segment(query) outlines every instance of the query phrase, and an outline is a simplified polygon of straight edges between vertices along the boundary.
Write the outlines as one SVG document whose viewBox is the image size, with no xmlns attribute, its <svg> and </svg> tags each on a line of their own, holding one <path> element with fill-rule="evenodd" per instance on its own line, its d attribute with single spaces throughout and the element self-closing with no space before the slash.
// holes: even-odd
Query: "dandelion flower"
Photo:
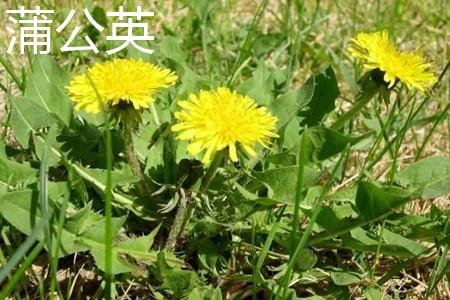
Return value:
<svg viewBox="0 0 450 300">
<path fill-rule="evenodd" d="M 425 61 L 424 57 L 420 51 L 414 52 L 404 52 L 397 50 L 396 46 L 389 40 L 389 36 L 387 31 L 371 33 L 359 33 L 351 40 L 351 44 L 348 50 L 352 56 L 365 61 L 364 67 L 370 70 L 379 69 L 384 73 L 384 80 L 388 85 L 389 88 L 393 86 L 398 79 L 409 88 L 416 88 L 423 91 L 428 90 L 437 80 L 436 76 L 429 70 L 431 65 Z"/>
<path fill-rule="evenodd" d="M 203 163 L 208 164 L 217 152 L 228 147 L 229 155 L 230 159 L 234 162 L 238 161 L 236 146 L 241 145 L 246 152 L 251 156 L 257 155 L 254 149 L 256 142 L 267 148 L 271 137 L 277 137 L 276 132 L 275 134 L 277 118 L 271 115 L 267 108 L 262 106 L 258 106 L 254 100 L 247 96 L 240 95 L 226 88 L 222 87 L 214 91 L 201 91 L 198 95 L 190 94 L 188 101 L 179 101 L 178 104 L 183 110 L 175 113 L 175 117 L 179 122 L 171 127 L 172 131 L 179 132 L 177 139 L 185 140 L 189 140 L 188 152 L 194 156 L 204 151 Z"/>
<path fill-rule="evenodd" d="M 160 88 L 167 87 L 174 84 L 178 77 L 172 72 L 141 60 L 129 59 L 113 59 L 115 60 L 105 62 L 97 63 L 92 67 L 88 69 L 86 73 L 77 76 L 71 81 L 67 87 L 70 97 L 75 103 L 75 110 L 84 110 L 90 113 L 99 113 L 106 105 L 115 106 L 123 105 L 132 107 L 137 110 L 143 108 L 147 108 L 155 101 L 153 97 Z"/>
</svg>

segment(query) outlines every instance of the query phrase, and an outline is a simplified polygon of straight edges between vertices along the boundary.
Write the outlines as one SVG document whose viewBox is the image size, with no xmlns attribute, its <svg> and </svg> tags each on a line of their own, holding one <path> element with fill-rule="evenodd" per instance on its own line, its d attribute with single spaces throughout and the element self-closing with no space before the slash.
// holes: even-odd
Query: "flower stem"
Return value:
<svg viewBox="0 0 450 300">
<path fill-rule="evenodd" d="M 141 196 L 149 195 L 149 192 L 142 169 L 141 168 L 140 163 L 135 150 L 133 140 L 133 136 L 134 130 L 131 124 L 125 124 L 123 133 L 125 145 L 125 154 L 128 162 L 132 171 L 133 175 L 139 178 L 139 185 L 138 185 Z"/>
<path fill-rule="evenodd" d="M 297 245 L 297 233 L 299 225 L 300 214 L 300 209 L 301 193 L 303 188 L 304 174 L 304 169 L 306 164 L 307 158 L 308 129 L 309 128 L 305 128 L 301 137 L 300 150 L 298 156 L 298 169 L 296 187 L 295 197 L 294 212 L 292 224 L 291 243 L 291 253 L 295 249 L 295 245 Z"/>
<path fill-rule="evenodd" d="M 335 130 L 339 130 L 362 109 L 373 97 L 378 91 L 378 90 L 379 89 L 371 88 L 369 89 L 364 90 L 355 103 L 351 110 L 350 110 L 340 117 L 331 127 L 331 129 Z"/>
<path fill-rule="evenodd" d="M 186 197 L 182 197 L 172 226 L 167 240 L 166 243 L 165 248 L 167 251 L 171 251 L 175 248 L 178 237 L 180 236 L 183 230 L 184 230 L 183 225 L 185 223 L 185 219 L 187 219 L 188 211 L 188 202 L 191 202 L 191 195 L 190 195 Z"/>
<path fill-rule="evenodd" d="M 110 128 L 110 119 L 107 115 L 106 127 L 105 131 L 106 141 L 106 163 L 107 171 L 105 191 L 104 190 L 105 198 L 105 242 L 105 271 L 104 275 L 105 283 L 104 296 L 106 300 L 111 299 L 112 285 L 113 276 L 112 273 L 112 239 L 113 241 L 112 232 L 112 172 L 112 140 Z"/>
<path fill-rule="evenodd" d="M 202 179 L 202 181 L 199 190 L 200 193 L 205 193 L 209 185 L 214 178 L 217 170 L 220 165 L 225 157 L 225 151 L 221 151 L 217 153 L 216 154 L 213 160 L 207 170 L 205 175 Z"/>
<path fill-rule="evenodd" d="M 380 258 L 381 248 L 383 240 L 383 233 L 385 226 L 386 219 L 384 219 L 380 228 L 380 232 L 379 234 L 377 246 L 374 263 L 372 267 L 371 273 L 370 275 L 371 279 L 375 279 L 375 274 L 377 267 L 379 263 Z"/>
<path fill-rule="evenodd" d="M 165 247 L 166 251 L 173 251 L 176 245 L 177 240 L 183 233 L 193 209 L 193 204 L 192 199 L 194 198 L 192 194 L 186 196 L 183 190 L 181 190 L 181 200 L 170 231 Z M 199 190 L 200 193 L 205 193 L 209 185 L 215 176 L 216 172 L 222 161 L 224 157 L 224 151 L 220 151 L 222 152 L 217 153 L 202 179 Z"/>
</svg>

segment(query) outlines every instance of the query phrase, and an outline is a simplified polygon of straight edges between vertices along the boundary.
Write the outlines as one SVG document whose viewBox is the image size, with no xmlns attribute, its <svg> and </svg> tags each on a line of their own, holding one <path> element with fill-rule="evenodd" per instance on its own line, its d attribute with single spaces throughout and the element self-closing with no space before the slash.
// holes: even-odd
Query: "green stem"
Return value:
<svg viewBox="0 0 450 300">
<path fill-rule="evenodd" d="M 174 219 L 165 247 L 166 251 L 172 251 L 176 245 L 176 243 L 179 237 L 183 232 L 188 222 L 188 219 L 191 214 L 193 209 L 192 203 L 192 195 L 185 196 L 182 193 L 181 201 Z M 223 159 L 224 155 L 224 150 L 216 154 L 211 164 L 207 170 L 202 180 L 199 190 L 200 193 L 205 193 L 208 187 L 212 180 L 215 176 L 217 169 L 220 165 Z"/>
<path fill-rule="evenodd" d="M 110 116 L 107 116 L 106 121 L 105 127 L 106 143 L 105 147 L 106 151 L 106 163 L 107 171 L 105 189 L 104 193 L 105 195 L 105 263 L 105 275 L 104 273 L 105 285 L 104 296 L 107 300 L 111 299 L 112 281 L 113 277 L 112 272 L 112 216 L 112 140 L 110 128 Z"/>
<path fill-rule="evenodd" d="M 391 185 L 392 185 L 394 181 L 397 168 L 397 164 L 398 154 L 400 150 L 400 148 L 408 130 L 411 127 L 407 126 L 402 128 L 400 132 L 396 135 L 395 142 L 394 147 L 395 145 L 393 158 L 390 170 L 389 183 Z M 416 99 L 418 98 L 414 98 L 413 102 L 406 121 L 406 124 L 411 124 L 413 115 L 414 115 L 414 109 L 416 105 Z"/>
<path fill-rule="evenodd" d="M 379 262 L 380 255 L 383 238 L 383 233 L 385 225 L 385 221 L 387 220 L 383 220 L 383 222 L 381 226 L 378 240 L 376 252 L 375 256 L 375 260 L 371 271 L 371 278 L 374 279 L 377 266 Z"/>
<path fill-rule="evenodd" d="M 205 193 L 209 185 L 214 178 L 216 174 L 216 172 L 218 168 L 224 159 L 225 157 L 225 150 L 224 150 L 217 153 L 216 154 L 211 164 L 208 168 L 206 173 L 202 180 L 199 190 L 200 193 Z"/>
<path fill-rule="evenodd" d="M 144 173 L 141 168 L 140 163 L 135 150 L 134 145 L 133 136 L 134 130 L 131 124 L 127 124 L 130 122 L 127 122 L 124 127 L 123 134 L 125 145 L 125 154 L 128 162 L 132 171 L 133 175 L 139 178 L 139 185 L 138 185 L 141 196 L 150 195 L 149 190 L 145 181 Z"/>
<path fill-rule="evenodd" d="M 182 196 L 178 208 L 177 212 L 175 216 L 173 224 L 169 233 L 168 239 L 167 239 L 166 243 L 165 248 L 167 251 L 171 251 L 175 248 L 178 238 L 181 234 L 183 230 L 184 230 L 183 225 L 188 214 L 188 202 L 190 202 L 190 196 L 186 197 Z"/>
<path fill-rule="evenodd" d="M 386 144 L 390 145 L 390 141 L 388 133 L 392 129 L 395 118 L 395 109 L 391 109 L 388 116 L 386 123 L 381 122 L 381 117 L 377 118 L 379 119 L 381 129 L 382 129 L 375 139 L 375 141 L 369 150 L 366 158 L 361 168 L 361 170 L 371 169 L 366 167 L 370 160 L 371 161 L 383 137 L 384 137 Z M 361 171 L 359 177 L 357 181 L 361 181 L 367 174 Z M 400 98 L 397 97 L 393 107 L 397 107 Z M 390 147 L 385 149 L 391 149 Z"/>
<path fill-rule="evenodd" d="M 298 164 L 298 170 L 296 188 L 295 199 L 294 212 L 292 224 L 291 243 L 291 251 L 293 250 L 296 244 L 297 238 L 296 239 L 299 223 L 299 212 L 300 208 L 301 194 L 303 186 L 304 172 L 304 167 L 306 163 L 307 157 L 307 147 L 308 133 L 307 128 L 305 128 L 302 135 L 301 144 L 299 153 Z"/>
<path fill-rule="evenodd" d="M 387 142 L 389 141 L 388 126 L 389 125 L 386 121 L 386 123 L 383 122 L 379 109 L 375 109 L 375 114 L 378 120 L 380 127 L 381 130 L 380 131 L 386 143 Z M 395 112 L 397 107 L 399 97 L 397 96 L 395 103 L 392 106 L 389 113 L 388 120 L 390 115 Z M 391 158 L 394 154 L 392 149 L 390 147 L 389 149 L 391 156 Z M 378 96 L 378 100 L 381 104 L 382 99 L 381 95 Z"/>
<path fill-rule="evenodd" d="M 42 216 L 46 219 L 51 220 L 50 215 L 51 215 L 50 211 L 48 195 L 48 174 L 49 170 L 48 153 L 47 145 L 43 150 L 41 161 L 41 165 L 39 173 L 39 195 L 41 206 L 41 212 Z M 44 232 L 45 240 L 47 244 L 47 250 L 49 259 L 50 271 L 50 279 L 51 277 L 49 296 L 49 300 L 54 300 L 54 293 L 56 285 L 57 262 L 57 256 L 55 256 L 54 242 L 52 228 L 47 221 Z"/>
<path fill-rule="evenodd" d="M 350 110 L 339 118 L 331 127 L 331 129 L 335 130 L 339 130 L 362 109 L 373 97 L 377 92 L 378 90 L 374 88 L 370 89 L 364 90 L 358 99 Z"/>
</svg>

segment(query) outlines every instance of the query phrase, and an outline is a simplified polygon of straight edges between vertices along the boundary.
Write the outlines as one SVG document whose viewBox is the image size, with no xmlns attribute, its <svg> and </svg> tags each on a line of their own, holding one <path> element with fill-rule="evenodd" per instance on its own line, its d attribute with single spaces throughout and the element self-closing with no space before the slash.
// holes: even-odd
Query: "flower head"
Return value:
<svg viewBox="0 0 450 300">
<path fill-rule="evenodd" d="M 208 164 L 216 152 L 228 147 L 229 155 L 230 159 L 235 162 L 238 161 L 236 146 L 240 144 L 247 153 L 252 156 L 256 155 L 254 147 L 257 142 L 266 147 L 267 147 L 271 137 L 277 137 L 275 125 L 277 121 L 276 117 L 272 116 L 266 107 L 259 107 L 254 100 L 247 96 L 240 95 L 223 87 L 213 91 L 202 91 L 197 95 L 191 94 L 188 101 L 179 101 L 178 104 L 183 110 L 175 113 L 175 116 L 179 123 L 172 126 L 173 131 L 179 132 L 178 139 L 185 140 L 189 140 L 188 151 L 191 155 L 196 155 L 201 152 L 205 151 L 203 158 L 203 163 Z"/>
<path fill-rule="evenodd" d="M 102 110 L 105 105 L 116 106 L 120 104 L 130 105 L 135 109 L 148 108 L 154 101 L 154 96 L 158 89 L 172 85 L 176 82 L 177 77 L 174 73 L 167 69 L 162 69 L 150 63 L 145 62 L 141 60 L 129 59 L 113 59 L 115 60 L 105 62 L 97 63 L 92 67 L 88 69 L 86 73 L 76 76 L 67 87 L 70 97 L 75 103 L 75 110 L 84 110 L 90 113 L 97 113 Z"/>
<path fill-rule="evenodd" d="M 414 52 L 404 52 L 397 50 L 396 46 L 390 41 L 387 31 L 371 33 L 359 33 L 351 40 L 351 44 L 348 50 L 353 57 L 361 59 L 365 62 L 364 66 L 369 70 L 378 69 L 384 72 L 384 80 L 391 88 L 398 79 L 405 84 L 409 88 L 413 87 L 423 91 L 429 89 L 437 80 L 436 76 L 429 70 L 431 65 L 425 61 L 424 57 L 420 51 Z"/>
</svg>

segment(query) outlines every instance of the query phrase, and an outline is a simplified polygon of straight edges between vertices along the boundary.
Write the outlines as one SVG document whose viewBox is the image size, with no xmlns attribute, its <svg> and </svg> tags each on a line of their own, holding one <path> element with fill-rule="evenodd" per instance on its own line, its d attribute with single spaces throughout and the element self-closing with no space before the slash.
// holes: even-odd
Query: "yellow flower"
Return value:
<svg viewBox="0 0 450 300">
<path fill-rule="evenodd" d="M 70 97 L 75 103 L 75 110 L 84 110 L 90 113 L 97 113 L 102 110 L 105 105 L 115 106 L 121 104 L 129 104 L 135 109 L 147 108 L 155 101 L 153 97 L 158 89 L 172 85 L 176 82 L 177 77 L 174 73 L 167 69 L 162 69 L 155 65 L 141 60 L 129 59 L 113 59 L 115 60 L 105 62 L 97 63 L 84 74 L 76 76 L 67 87 Z"/>
<path fill-rule="evenodd" d="M 423 91 L 429 89 L 437 80 L 436 76 L 428 70 L 431 65 L 425 61 L 424 57 L 420 51 L 414 52 L 404 52 L 397 50 L 396 46 L 390 41 L 387 31 L 371 33 L 359 33 L 351 40 L 351 44 L 348 50 L 352 56 L 366 61 L 364 65 L 368 70 L 379 69 L 384 72 L 384 80 L 391 87 L 395 84 L 396 80 L 400 80 L 409 88 L 413 87 Z"/>
<path fill-rule="evenodd" d="M 279 136 L 275 133 L 277 119 L 268 111 L 266 107 L 259 107 L 254 100 L 247 96 L 240 95 L 231 91 L 227 88 L 222 87 L 214 91 L 202 91 L 197 95 L 191 94 L 188 101 L 179 101 L 178 104 L 183 110 L 175 113 L 175 116 L 179 123 L 172 126 L 172 130 L 179 133 L 177 138 L 183 140 L 189 140 L 188 151 L 191 155 L 196 155 L 205 150 L 203 161 L 207 165 L 216 152 L 228 147 L 229 155 L 230 159 L 234 162 L 238 161 L 236 147 L 238 142 L 249 155 L 255 156 L 256 154 L 254 147 L 257 142 L 267 148 L 270 142 L 270 138 Z"/>
</svg>

